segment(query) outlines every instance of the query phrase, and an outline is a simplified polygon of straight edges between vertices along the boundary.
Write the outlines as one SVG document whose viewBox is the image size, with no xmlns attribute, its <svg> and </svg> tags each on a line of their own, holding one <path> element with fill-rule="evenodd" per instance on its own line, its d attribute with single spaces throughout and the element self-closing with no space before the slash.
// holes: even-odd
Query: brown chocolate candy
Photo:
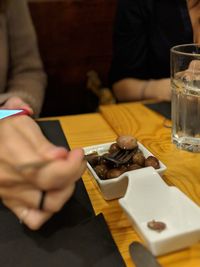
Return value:
<svg viewBox="0 0 200 267">
<path fill-rule="evenodd" d="M 153 156 L 149 156 L 145 161 L 145 167 L 149 167 L 150 166 L 154 167 L 155 169 L 159 169 L 160 167 L 160 166 L 159 162 L 157 158 Z"/>
<path fill-rule="evenodd" d="M 138 152 L 137 152 L 133 155 L 132 159 L 133 163 L 137 164 L 141 166 L 144 166 L 145 162 L 145 158 L 142 152 L 140 151 Z"/>
<path fill-rule="evenodd" d="M 109 153 L 111 153 L 111 154 L 120 150 L 120 148 L 117 143 L 113 143 L 110 147 L 109 149 Z"/>
<path fill-rule="evenodd" d="M 124 136 L 119 136 L 116 140 L 117 143 L 120 148 L 123 149 L 131 150 L 137 147 L 138 146 L 137 143 L 137 139 L 132 136 L 126 135 Z"/>
<path fill-rule="evenodd" d="M 132 164 L 127 167 L 127 171 L 137 170 L 138 169 L 143 168 L 139 165 L 134 163 Z"/>
<path fill-rule="evenodd" d="M 106 177 L 108 170 L 107 166 L 105 164 L 101 164 L 96 166 L 95 165 L 94 169 L 97 174 L 98 175 L 100 179 L 106 179 Z"/>
<path fill-rule="evenodd" d="M 122 167 L 118 167 L 120 168 L 115 168 L 108 170 L 107 175 L 106 174 L 107 179 L 110 179 L 115 178 L 119 176 L 126 171 L 126 168 Z"/>
<path fill-rule="evenodd" d="M 100 157 L 97 152 L 93 152 L 93 153 L 85 155 L 85 159 L 89 162 L 90 165 L 94 167 L 94 166 L 98 165 L 100 161 Z"/>
<path fill-rule="evenodd" d="M 166 229 L 166 224 L 164 222 L 152 220 L 153 221 L 149 221 L 147 224 L 148 228 L 150 228 L 150 229 L 155 231 L 160 232 Z"/>
</svg>

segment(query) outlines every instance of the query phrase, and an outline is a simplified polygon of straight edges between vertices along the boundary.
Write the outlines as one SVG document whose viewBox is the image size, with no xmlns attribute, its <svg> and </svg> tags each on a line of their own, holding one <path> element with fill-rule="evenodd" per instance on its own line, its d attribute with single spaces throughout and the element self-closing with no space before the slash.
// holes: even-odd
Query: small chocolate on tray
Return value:
<svg viewBox="0 0 200 267">
<path fill-rule="evenodd" d="M 152 230 L 159 232 L 161 232 L 166 229 L 166 225 L 165 223 L 160 221 L 152 220 L 153 221 L 149 221 L 147 224 L 147 227 Z"/>
<path fill-rule="evenodd" d="M 138 146 L 137 139 L 132 136 L 127 135 L 125 136 L 121 136 L 117 138 L 115 143 L 110 146 L 107 153 L 100 155 L 95 151 L 93 153 L 86 155 L 86 159 L 93 168 L 96 173 L 100 179 L 105 180 L 115 178 L 119 176 L 125 172 L 151 166 L 156 169 L 160 168 L 159 160 L 154 156 L 150 156 L 146 158 L 143 153 Z"/>
</svg>

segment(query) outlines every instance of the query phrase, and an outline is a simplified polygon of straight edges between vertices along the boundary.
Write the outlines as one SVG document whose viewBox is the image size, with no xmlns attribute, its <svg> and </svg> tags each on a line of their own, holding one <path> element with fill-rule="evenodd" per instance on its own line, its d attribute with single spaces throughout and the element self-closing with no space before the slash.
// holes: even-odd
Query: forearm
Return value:
<svg viewBox="0 0 200 267">
<path fill-rule="evenodd" d="M 152 98 L 160 100 L 170 101 L 171 99 L 171 91 L 170 78 L 162 78 L 164 79 L 154 80 L 150 80 L 147 85 L 144 92 L 144 99 L 148 99 Z"/>
<path fill-rule="evenodd" d="M 118 101 L 134 101 L 146 99 L 151 99 L 170 100 L 171 98 L 170 80 L 169 78 L 156 80 L 142 80 L 131 78 L 127 78 L 117 82 L 113 85 L 113 91 Z"/>
<path fill-rule="evenodd" d="M 127 78 L 114 83 L 114 84 L 112 88 L 113 90 L 113 92 L 118 101 L 122 102 L 125 101 L 132 101 L 141 100 L 143 97 L 143 92 L 148 82 L 149 81 L 135 79 L 131 78 Z"/>
</svg>

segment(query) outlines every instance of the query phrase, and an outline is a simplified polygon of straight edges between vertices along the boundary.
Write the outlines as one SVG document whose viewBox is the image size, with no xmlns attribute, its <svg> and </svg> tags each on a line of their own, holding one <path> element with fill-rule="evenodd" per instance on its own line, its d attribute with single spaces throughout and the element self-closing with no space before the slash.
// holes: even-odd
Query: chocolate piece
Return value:
<svg viewBox="0 0 200 267">
<path fill-rule="evenodd" d="M 160 232 L 166 229 L 166 224 L 164 222 L 152 220 L 153 221 L 149 221 L 147 224 L 148 228 L 150 228 L 150 229 L 155 231 Z"/>
<path fill-rule="evenodd" d="M 137 139 L 132 136 L 126 135 L 128 136 L 120 136 L 116 139 L 118 146 L 122 149 L 130 150 L 134 149 L 138 146 L 137 143 Z"/>
<path fill-rule="evenodd" d="M 149 156 L 145 161 L 145 167 L 147 167 L 151 166 L 155 168 L 155 169 L 159 169 L 160 167 L 160 166 L 159 162 L 157 158 L 152 156 Z"/>
<path fill-rule="evenodd" d="M 108 170 L 107 166 L 105 164 L 101 164 L 96 166 L 95 165 L 94 169 L 97 174 L 99 177 L 99 178 L 104 180 L 105 178 L 106 180 L 106 175 Z"/>
<path fill-rule="evenodd" d="M 144 166 L 145 162 L 145 158 L 142 152 L 140 151 L 141 152 L 137 152 L 133 155 L 132 159 L 134 164 L 137 164 L 141 166 Z"/>
<path fill-rule="evenodd" d="M 120 148 L 117 143 L 114 143 L 110 146 L 109 151 L 110 155 L 111 154 L 115 152 L 120 150 Z"/>
</svg>

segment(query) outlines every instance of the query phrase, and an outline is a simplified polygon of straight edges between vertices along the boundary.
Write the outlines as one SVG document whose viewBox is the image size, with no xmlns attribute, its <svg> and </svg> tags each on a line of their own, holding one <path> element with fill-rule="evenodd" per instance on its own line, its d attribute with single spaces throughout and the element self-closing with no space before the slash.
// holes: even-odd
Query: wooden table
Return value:
<svg viewBox="0 0 200 267">
<path fill-rule="evenodd" d="M 197 154 L 179 150 L 171 142 L 171 129 L 165 128 L 163 124 L 164 118 L 148 109 L 141 104 L 135 103 L 104 106 L 100 107 L 100 113 L 60 117 L 59 118 L 71 148 L 88 146 L 113 141 L 119 135 L 129 134 L 135 136 L 142 143 L 167 166 L 167 170 L 163 178 L 170 185 L 175 185 L 200 206 L 200 154 Z M 128 267 L 134 266 L 128 252 L 128 246 L 132 241 L 137 240 L 142 242 L 119 206 L 117 200 L 109 201 L 105 201 L 102 196 L 88 171 L 82 177 L 96 213 L 102 212 L 109 226 L 114 239 Z M 200 267 L 200 242 L 189 248 L 163 256 L 157 258 L 163 267 Z"/>
</svg>

